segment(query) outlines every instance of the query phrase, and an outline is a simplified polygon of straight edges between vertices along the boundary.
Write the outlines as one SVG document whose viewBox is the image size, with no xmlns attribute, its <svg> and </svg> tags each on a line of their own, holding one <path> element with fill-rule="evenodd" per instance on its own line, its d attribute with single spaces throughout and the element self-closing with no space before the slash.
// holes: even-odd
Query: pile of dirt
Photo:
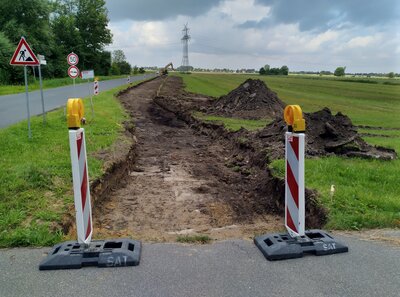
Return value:
<svg viewBox="0 0 400 297">
<path fill-rule="evenodd" d="M 219 98 L 214 104 L 211 110 L 212 113 L 245 118 L 275 118 L 283 114 L 283 110 L 286 104 L 282 100 L 278 98 L 277 94 L 267 87 L 267 85 L 262 81 L 258 79 L 248 79 L 237 88 L 226 95 Z"/>
<path fill-rule="evenodd" d="M 333 154 L 354 157 L 370 158 L 388 160 L 393 160 L 397 156 L 394 150 L 382 147 L 369 145 L 359 135 L 356 128 L 348 117 L 340 112 L 333 116 L 329 108 L 324 109 L 313 113 L 304 113 L 304 117 L 306 122 L 306 154 L 309 156 L 320 156 Z M 257 137 L 263 139 L 269 148 L 271 158 L 284 158 L 284 136 L 287 126 L 283 119 L 279 118 L 274 121 L 257 134 Z"/>
</svg>

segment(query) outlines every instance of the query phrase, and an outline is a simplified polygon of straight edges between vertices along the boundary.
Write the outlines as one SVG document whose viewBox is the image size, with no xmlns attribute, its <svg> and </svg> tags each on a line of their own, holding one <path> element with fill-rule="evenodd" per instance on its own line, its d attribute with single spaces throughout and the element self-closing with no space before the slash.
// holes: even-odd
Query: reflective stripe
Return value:
<svg viewBox="0 0 400 297">
<path fill-rule="evenodd" d="M 287 132 L 285 136 L 285 157 L 286 161 L 285 188 L 285 224 L 291 236 L 298 236 L 304 235 L 304 159 L 304 134 L 300 134 Z"/>
</svg>

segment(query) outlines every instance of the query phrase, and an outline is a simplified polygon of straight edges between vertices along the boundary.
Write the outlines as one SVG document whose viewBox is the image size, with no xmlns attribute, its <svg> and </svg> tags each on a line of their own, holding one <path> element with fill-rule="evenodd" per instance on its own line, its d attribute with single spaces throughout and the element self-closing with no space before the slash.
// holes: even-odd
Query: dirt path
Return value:
<svg viewBox="0 0 400 297">
<path fill-rule="evenodd" d="M 270 215 L 254 215 L 254 205 L 249 206 L 245 198 L 252 189 L 248 177 L 225 166 L 232 153 L 226 144 L 196 133 L 183 122 L 176 119 L 175 115 L 159 107 L 152 100 L 163 80 L 157 79 L 131 90 L 119 98 L 133 118 L 136 126 L 134 134 L 137 140 L 136 153 L 132 171 L 124 178 L 124 187 L 115 189 L 95 211 L 95 237 L 110 236 L 131 236 L 138 239 L 152 241 L 175 241 L 178 234 L 191 234 L 195 233 L 208 234 L 215 239 L 238 238 L 252 238 L 255 234 L 282 229 L 282 218 Z"/>
</svg>

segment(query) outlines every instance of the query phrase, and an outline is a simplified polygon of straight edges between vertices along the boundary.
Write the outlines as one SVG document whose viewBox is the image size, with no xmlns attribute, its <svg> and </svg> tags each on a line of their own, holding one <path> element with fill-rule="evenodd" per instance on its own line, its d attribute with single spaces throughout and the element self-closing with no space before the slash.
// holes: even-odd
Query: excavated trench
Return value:
<svg viewBox="0 0 400 297">
<path fill-rule="evenodd" d="M 126 133 L 130 141 L 122 141 L 115 146 L 111 159 L 110 154 L 103 156 L 109 165 L 103 178 L 92 183 L 93 216 L 94 222 L 95 238 L 126 236 L 149 241 L 175 241 L 178 235 L 207 234 L 214 239 L 241 238 L 251 238 L 255 235 L 283 229 L 284 184 L 282 180 L 273 177 L 266 165 L 268 159 L 264 152 L 239 141 L 218 125 L 204 123 L 191 116 L 191 109 L 195 107 L 200 108 L 208 103 L 207 98 L 198 95 L 185 93 L 180 78 L 157 78 L 126 91 L 118 97 L 132 118 L 132 122 L 126 123 Z M 326 220 L 325 210 L 319 207 L 315 193 L 307 189 L 306 193 L 307 201 L 306 207 L 308 227 L 320 227 Z"/>
</svg>

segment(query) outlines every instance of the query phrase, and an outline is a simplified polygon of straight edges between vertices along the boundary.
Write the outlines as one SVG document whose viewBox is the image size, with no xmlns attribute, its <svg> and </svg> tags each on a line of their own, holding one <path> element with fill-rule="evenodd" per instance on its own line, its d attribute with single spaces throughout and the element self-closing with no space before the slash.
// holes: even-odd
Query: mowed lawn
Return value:
<svg viewBox="0 0 400 297">
<path fill-rule="evenodd" d="M 299 104 L 305 112 L 315 111 L 327 106 L 334 112 L 341 112 L 349 116 L 354 124 L 390 128 L 396 130 L 376 130 L 359 129 L 361 133 L 383 134 L 391 137 L 363 137 L 367 142 L 392 148 L 400 153 L 400 85 L 396 85 L 399 81 L 380 79 L 371 79 L 361 82 L 344 81 L 328 78 L 293 76 L 270 76 L 223 74 L 193 74 L 187 75 L 181 75 L 188 91 L 216 97 L 226 94 L 248 78 L 261 79 L 287 104 Z M 400 185 L 398 176 L 400 171 L 400 160 L 391 161 L 369 160 L 355 158 L 326 157 L 306 160 L 306 185 L 311 188 L 317 189 L 320 194 L 322 203 L 329 211 L 329 221 L 326 227 L 334 229 L 353 229 L 395 227 L 400 227 Z M 271 167 L 277 175 L 284 176 L 284 160 L 279 160 L 272 163 Z M 329 193 L 331 185 L 335 185 L 336 191 L 332 198 Z"/>
</svg>

